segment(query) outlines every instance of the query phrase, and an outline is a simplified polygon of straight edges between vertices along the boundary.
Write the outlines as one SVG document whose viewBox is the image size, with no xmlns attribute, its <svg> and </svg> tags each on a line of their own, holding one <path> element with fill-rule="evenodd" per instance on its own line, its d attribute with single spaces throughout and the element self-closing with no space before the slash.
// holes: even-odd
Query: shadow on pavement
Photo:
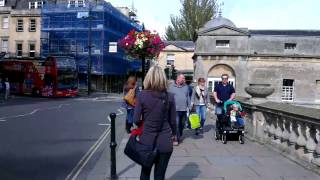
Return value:
<svg viewBox="0 0 320 180">
<path fill-rule="evenodd" d="M 187 180 L 191 180 L 197 178 L 198 178 L 201 173 L 201 172 L 198 165 L 197 164 L 193 162 L 190 162 L 188 163 L 182 167 L 183 168 L 179 170 L 168 179 L 175 180 L 179 179 Z"/>
</svg>

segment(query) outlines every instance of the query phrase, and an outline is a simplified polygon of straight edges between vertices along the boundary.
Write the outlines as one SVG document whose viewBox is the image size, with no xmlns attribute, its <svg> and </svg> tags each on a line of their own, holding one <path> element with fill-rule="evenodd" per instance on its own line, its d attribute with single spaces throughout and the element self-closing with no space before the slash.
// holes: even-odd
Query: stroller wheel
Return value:
<svg viewBox="0 0 320 180">
<path fill-rule="evenodd" d="M 244 144 L 244 135 L 239 135 L 239 142 L 240 144 Z"/>
<path fill-rule="evenodd" d="M 215 140 L 220 140 L 221 139 L 220 135 L 216 130 L 215 132 Z"/>
<path fill-rule="evenodd" d="M 227 142 L 227 135 L 224 133 L 222 136 L 222 140 L 223 144 L 226 144 Z"/>
</svg>

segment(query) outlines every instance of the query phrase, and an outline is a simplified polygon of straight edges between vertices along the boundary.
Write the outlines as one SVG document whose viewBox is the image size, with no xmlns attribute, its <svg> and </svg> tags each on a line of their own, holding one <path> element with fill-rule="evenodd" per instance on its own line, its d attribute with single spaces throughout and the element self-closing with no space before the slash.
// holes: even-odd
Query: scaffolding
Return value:
<svg viewBox="0 0 320 180">
<path fill-rule="evenodd" d="M 65 2 L 47 3 L 43 6 L 42 13 L 41 40 L 41 56 L 44 57 L 55 54 L 62 55 L 71 55 L 75 57 L 77 64 L 79 75 L 79 88 L 85 88 L 87 83 L 87 74 L 89 55 L 89 34 L 91 34 L 91 72 L 93 80 L 93 88 L 99 90 L 105 90 L 109 92 L 117 92 L 119 88 L 123 84 L 119 84 L 119 80 L 123 80 L 128 73 L 137 72 L 141 69 L 141 64 L 139 60 L 129 60 L 123 51 L 119 47 L 117 53 L 109 53 L 109 42 L 117 42 L 127 34 L 131 29 L 141 30 L 141 26 L 136 23 L 128 17 L 124 15 L 116 8 L 109 3 L 103 1 L 91 3 L 87 2 L 84 7 L 70 7 L 66 1 Z"/>
</svg>

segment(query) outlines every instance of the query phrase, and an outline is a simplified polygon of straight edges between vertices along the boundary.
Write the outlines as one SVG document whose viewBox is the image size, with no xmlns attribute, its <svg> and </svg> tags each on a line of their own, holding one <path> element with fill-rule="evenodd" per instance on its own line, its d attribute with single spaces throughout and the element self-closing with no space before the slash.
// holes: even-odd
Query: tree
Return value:
<svg viewBox="0 0 320 180">
<path fill-rule="evenodd" d="M 217 0 L 181 0 L 182 5 L 182 9 L 180 9 L 180 16 L 171 16 L 171 24 L 166 29 L 166 34 L 165 36 L 166 40 L 195 40 L 195 36 L 196 32 L 199 28 L 203 27 L 205 23 L 216 16 L 218 6 L 217 4 Z"/>
</svg>

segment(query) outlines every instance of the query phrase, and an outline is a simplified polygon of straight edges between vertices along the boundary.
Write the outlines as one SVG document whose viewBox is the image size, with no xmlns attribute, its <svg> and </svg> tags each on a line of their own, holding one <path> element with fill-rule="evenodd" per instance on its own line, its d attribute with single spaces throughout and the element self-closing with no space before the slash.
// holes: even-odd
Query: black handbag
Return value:
<svg viewBox="0 0 320 180">
<path fill-rule="evenodd" d="M 144 167 L 151 168 L 153 165 L 155 159 L 158 154 L 158 150 L 156 146 L 157 139 L 159 134 L 162 129 L 164 122 L 167 118 L 167 113 L 162 113 L 164 117 L 159 130 L 158 131 L 152 146 L 150 145 L 146 145 L 139 141 L 139 136 L 135 135 L 131 135 L 128 141 L 124 150 L 124 153 L 132 160 L 138 164 Z M 166 98 L 167 99 L 163 100 L 165 104 L 165 112 L 168 112 L 168 96 L 166 92 Z"/>
</svg>

